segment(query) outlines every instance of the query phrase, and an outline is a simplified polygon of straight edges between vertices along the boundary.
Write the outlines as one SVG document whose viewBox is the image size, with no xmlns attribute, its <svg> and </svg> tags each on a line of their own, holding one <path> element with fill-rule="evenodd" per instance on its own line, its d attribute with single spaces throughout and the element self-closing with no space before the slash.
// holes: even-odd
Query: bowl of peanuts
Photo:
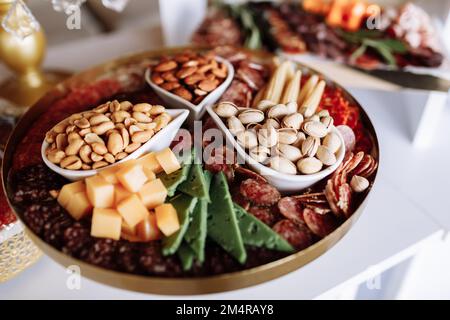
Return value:
<svg viewBox="0 0 450 320">
<path fill-rule="evenodd" d="M 41 155 L 44 162 L 50 169 L 72 181 L 83 179 L 96 174 L 100 170 L 130 159 L 135 159 L 148 152 L 164 149 L 169 146 L 181 126 L 188 116 L 189 112 L 183 109 L 167 109 L 163 106 L 144 103 L 133 104 L 127 101 L 120 102 L 115 100 L 98 106 L 90 110 L 72 115 L 55 125 L 51 130 L 47 132 L 41 148 Z"/>
<path fill-rule="evenodd" d="M 171 57 L 164 57 L 154 66 L 146 70 L 145 77 L 146 81 L 161 99 L 166 103 L 168 107 L 185 109 L 190 110 L 189 121 L 199 120 L 204 114 L 206 110 L 204 106 L 214 104 L 220 97 L 233 80 L 234 74 L 234 68 L 226 59 L 216 56 L 209 52 L 203 54 L 199 53 L 184 52 Z"/>
</svg>

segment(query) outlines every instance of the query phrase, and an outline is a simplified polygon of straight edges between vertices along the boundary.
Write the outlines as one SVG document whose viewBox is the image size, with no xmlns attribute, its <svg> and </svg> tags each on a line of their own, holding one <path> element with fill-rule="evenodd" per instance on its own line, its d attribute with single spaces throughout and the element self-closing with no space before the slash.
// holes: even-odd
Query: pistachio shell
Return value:
<svg viewBox="0 0 450 320">
<path fill-rule="evenodd" d="M 292 114 L 285 116 L 282 121 L 282 126 L 286 128 L 292 128 L 298 130 L 299 130 L 303 121 L 303 116 L 299 113 L 292 113 Z"/>
<path fill-rule="evenodd" d="M 270 118 L 281 118 L 289 114 L 289 111 L 287 107 L 283 104 L 278 104 L 274 106 L 269 108 L 268 111 L 267 116 Z"/>
<path fill-rule="evenodd" d="M 258 145 L 257 136 L 255 132 L 250 130 L 244 130 L 246 131 L 241 131 L 237 133 L 236 137 L 239 144 L 243 147 L 247 149 L 250 149 L 257 146 Z"/>
<path fill-rule="evenodd" d="M 264 114 L 262 111 L 255 109 L 248 109 L 241 111 L 238 116 L 238 118 L 242 123 L 243 124 L 254 123 L 258 123 L 264 120 Z"/>
<path fill-rule="evenodd" d="M 259 144 L 265 147 L 269 147 L 269 148 L 276 145 L 278 141 L 278 135 L 277 130 L 273 127 L 269 125 L 268 127 L 263 127 L 258 130 L 258 134 L 257 135 Z"/>
<path fill-rule="evenodd" d="M 292 128 L 282 128 L 277 130 L 278 134 L 278 141 L 279 143 L 290 144 L 294 143 L 297 139 L 297 130 L 296 130 Z"/>
<path fill-rule="evenodd" d="M 269 164 L 270 168 L 282 173 L 295 175 L 297 173 L 297 169 L 294 163 L 287 159 L 283 157 L 279 156 L 275 156 L 275 157 L 270 158 Z"/>
<path fill-rule="evenodd" d="M 258 109 L 264 112 L 269 108 L 277 104 L 269 100 L 262 100 L 258 103 L 257 108 Z"/>
<path fill-rule="evenodd" d="M 222 101 L 224 102 L 220 102 L 215 108 L 215 111 L 217 115 L 218 115 L 221 117 L 228 118 L 232 116 L 234 116 L 238 113 L 238 109 L 236 105 L 234 103 L 226 101 Z"/>
<path fill-rule="evenodd" d="M 286 105 L 287 111 L 288 109 L 289 114 L 296 113 L 298 109 L 298 105 L 297 102 L 293 101 L 289 102 Z"/>
<path fill-rule="evenodd" d="M 323 140 L 323 141 L 322 145 L 328 148 L 332 153 L 336 153 L 339 149 L 341 146 L 341 140 L 337 134 L 333 132 L 331 132 L 327 134 Z"/>
<path fill-rule="evenodd" d="M 251 149 L 250 148 L 249 154 L 252 158 L 258 162 L 262 163 L 266 161 L 268 158 L 270 154 L 270 149 L 266 147 L 262 146 L 257 146 Z"/>
<path fill-rule="evenodd" d="M 319 172 L 322 168 L 322 162 L 316 158 L 314 157 L 308 157 L 302 159 L 297 162 L 297 166 L 299 171 L 304 174 L 313 174 Z"/>
<path fill-rule="evenodd" d="M 312 136 L 308 136 L 303 142 L 301 148 L 302 154 L 309 157 L 313 157 L 316 153 L 320 144 L 320 140 L 317 138 Z"/>
<path fill-rule="evenodd" d="M 316 157 L 324 164 L 328 166 L 330 166 L 334 164 L 337 160 L 335 154 L 330 151 L 327 147 L 323 146 L 319 146 L 317 150 Z"/>
<path fill-rule="evenodd" d="M 232 116 L 227 119 L 227 125 L 229 130 L 232 134 L 236 136 L 238 132 L 246 130 L 245 129 L 245 128 L 241 121 L 235 116 Z"/>
<path fill-rule="evenodd" d="M 294 162 L 298 160 L 302 157 L 302 154 L 300 149 L 291 145 L 283 144 L 279 144 L 277 147 L 277 151 L 279 155 L 289 160 Z"/>
<path fill-rule="evenodd" d="M 275 129 L 279 129 L 280 128 L 280 124 L 278 120 L 273 118 L 269 118 L 265 121 L 264 126 L 266 126 L 266 127 L 270 125 L 271 126 L 275 128 Z"/>
<path fill-rule="evenodd" d="M 302 130 L 307 134 L 314 137 L 321 138 L 326 136 L 328 132 L 326 126 L 322 123 L 318 121 L 307 121 L 302 124 Z"/>
</svg>

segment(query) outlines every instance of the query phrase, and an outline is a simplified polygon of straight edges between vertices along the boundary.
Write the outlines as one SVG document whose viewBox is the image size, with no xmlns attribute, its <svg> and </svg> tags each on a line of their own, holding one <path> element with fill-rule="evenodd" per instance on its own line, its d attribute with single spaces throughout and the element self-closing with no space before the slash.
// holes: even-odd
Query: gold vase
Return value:
<svg viewBox="0 0 450 320">
<path fill-rule="evenodd" d="M 0 59 L 15 75 L 9 79 L 0 84 L 0 97 L 10 101 L 15 105 L 21 107 L 28 107 L 35 103 L 42 95 L 56 84 L 67 77 L 70 73 L 58 71 L 42 71 L 40 67 L 44 58 L 46 49 L 46 39 L 42 28 L 30 35 L 24 39 L 20 39 L 6 31 L 0 26 Z M 0 0 L 0 20 L 1 22 L 13 4 L 15 0 Z"/>
</svg>

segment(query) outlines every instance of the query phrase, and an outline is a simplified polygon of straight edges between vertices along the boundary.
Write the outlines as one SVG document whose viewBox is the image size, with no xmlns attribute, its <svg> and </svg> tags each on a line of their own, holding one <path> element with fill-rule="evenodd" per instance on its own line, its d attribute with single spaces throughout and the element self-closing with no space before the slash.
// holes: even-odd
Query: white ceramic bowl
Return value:
<svg viewBox="0 0 450 320">
<path fill-rule="evenodd" d="M 44 139 L 41 149 L 41 155 L 45 163 L 51 170 L 72 181 L 83 179 L 96 174 L 103 169 L 108 168 L 117 164 L 131 159 L 135 159 L 146 153 L 163 149 L 170 146 L 170 144 L 175 137 L 178 131 L 188 116 L 189 112 L 186 110 L 180 109 L 166 109 L 166 111 L 172 118 L 168 125 L 155 134 L 152 138 L 135 151 L 120 161 L 97 170 L 70 170 L 64 169 L 54 164 L 48 160 L 45 154 L 45 150 L 50 146 Z"/>
<path fill-rule="evenodd" d="M 334 172 L 343 160 L 345 153 L 344 141 L 341 135 L 337 129 L 333 127 L 332 131 L 338 135 L 341 140 L 341 146 L 336 156 L 337 160 L 335 164 L 326 168 L 315 174 L 303 175 L 293 175 L 281 173 L 259 163 L 249 156 L 249 155 L 237 142 L 222 120 L 213 110 L 213 106 L 207 106 L 207 110 L 211 117 L 223 133 L 224 133 L 227 145 L 233 146 L 238 154 L 238 158 L 244 159 L 249 167 L 263 176 L 274 186 L 281 192 L 286 193 L 293 193 L 307 188 Z"/>
<path fill-rule="evenodd" d="M 226 78 L 215 90 L 211 92 L 197 105 L 194 104 L 164 89 L 152 82 L 151 77 L 151 70 L 149 67 L 145 73 L 145 78 L 147 82 L 156 93 L 166 104 L 169 108 L 181 108 L 189 110 L 190 114 L 188 119 L 189 123 L 202 118 L 206 110 L 204 106 L 214 104 L 221 96 L 228 87 L 232 81 L 234 76 L 234 68 L 227 60 L 220 57 L 216 57 L 217 61 L 225 64 L 228 72 Z"/>
</svg>

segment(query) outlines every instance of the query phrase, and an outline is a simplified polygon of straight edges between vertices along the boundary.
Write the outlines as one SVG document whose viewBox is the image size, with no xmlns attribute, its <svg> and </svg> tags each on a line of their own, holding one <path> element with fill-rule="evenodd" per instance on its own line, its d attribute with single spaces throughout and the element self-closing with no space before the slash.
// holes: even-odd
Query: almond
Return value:
<svg viewBox="0 0 450 320">
<path fill-rule="evenodd" d="M 186 89 L 182 87 L 180 87 L 174 90 L 173 89 L 173 93 L 188 101 L 191 101 L 193 97 L 191 93 Z"/>
<path fill-rule="evenodd" d="M 198 86 L 201 90 L 208 92 L 210 92 L 217 88 L 217 86 L 216 82 L 209 80 L 205 79 L 200 82 Z"/>
<path fill-rule="evenodd" d="M 154 67 L 154 71 L 159 72 L 164 72 L 172 70 L 176 68 L 177 67 L 177 63 L 175 61 L 171 60 L 166 60 L 168 61 L 163 61 L 158 64 Z"/>
</svg>

